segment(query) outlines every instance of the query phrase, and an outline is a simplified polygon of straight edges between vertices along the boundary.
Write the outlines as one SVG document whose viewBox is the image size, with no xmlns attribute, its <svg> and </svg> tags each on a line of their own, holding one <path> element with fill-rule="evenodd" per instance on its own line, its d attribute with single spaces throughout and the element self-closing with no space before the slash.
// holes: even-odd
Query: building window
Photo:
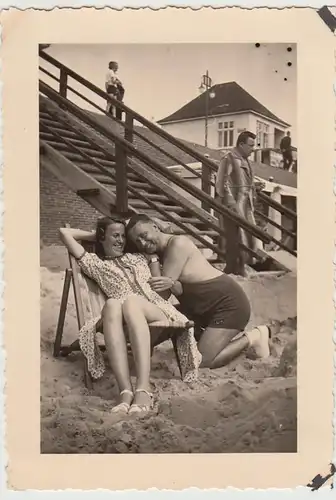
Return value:
<svg viewBox="0 0 336 500">
<path fill-rule="evenodd" d="M 221 148 L 228 148 L 233 146 L 234 138 L 234 122 L 232 121 L 228 121 L 226 122 L 218 122 L 218 147 Z"/>
<path fill-rule="evenodd" d="M 269 125 L 263 122 L 257 120 L 256 125 L 257 147 L 262 148 L 260 149 L 268 148 L 269 146 L 268 135 L 269 137 Z"/>
</svg>

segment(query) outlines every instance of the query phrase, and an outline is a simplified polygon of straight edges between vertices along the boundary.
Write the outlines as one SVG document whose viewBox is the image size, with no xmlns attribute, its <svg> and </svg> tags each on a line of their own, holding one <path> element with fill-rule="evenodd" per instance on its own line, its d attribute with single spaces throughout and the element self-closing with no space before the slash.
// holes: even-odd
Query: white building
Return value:
<svg viewBox="0 0 336 500">
<path fill-rule="evenodd" d="M 232 148 L 235 144 L 239 133 L 245 130 L 249 130 L 257 135 L 256 147 L 261 149 L 272 148 L 278 149 L 282 138 L 285 134 L 290 125 L 276 116 L 234 81 L 213 86 L 208 92 L 208 96 L 204 93 L 200 95 L 167 117 L 158 122 L 166 131 L 179 138 L 199 144 L 204 144 L 205 136 L 206 111 L 207 105 L 206 101 L 208 97 L 208 148 L 223 150 Z"/>
</svg>

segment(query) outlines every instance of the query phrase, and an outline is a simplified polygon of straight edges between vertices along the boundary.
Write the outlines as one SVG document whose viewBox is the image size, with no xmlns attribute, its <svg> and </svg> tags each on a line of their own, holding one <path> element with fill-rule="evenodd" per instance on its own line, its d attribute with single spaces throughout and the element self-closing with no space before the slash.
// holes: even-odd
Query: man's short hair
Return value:
<svg viewBox="0 0 336 500">
<path fill-rule="evenodd" d="M 113 65 L 118 65 L 118 62 L 116 61 L 110 61 L 109 63 L 109 67 Z"/>
<path fill-rule="evenodd" d="M 253 133 L 249 131 L 244 131 L 240 133 L 237 139 L 236 146 L 237 148 L 241 143 L 245 144 L 247 142 L 248 138 L 252 138 L 254 140 L 256 139 L 256 135 Z"/>
<path fill-rule="evenodd" d="M 130 219 L 126 227 L 126 234 L 128 234 L 133 227 L 138 223 L 151 223 L 154 225 L 155 225 L 155 221 L 147 215 L 145 214 L 134 214 Z"/>
</svg>

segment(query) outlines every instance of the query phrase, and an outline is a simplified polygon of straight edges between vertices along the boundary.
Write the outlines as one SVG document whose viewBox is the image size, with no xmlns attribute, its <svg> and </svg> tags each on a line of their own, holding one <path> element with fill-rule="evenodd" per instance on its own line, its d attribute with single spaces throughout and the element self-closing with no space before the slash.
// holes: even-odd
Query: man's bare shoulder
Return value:
<svg viewBox="0 0 336 500">
<path fill-rule="evenodd" d="M 189 237 L 184 235 L 177 235 L 172 238 L 168 248 L 175 252 L 175 251 L 184 252 L 188 251 L 189 252 L 194 249 L 197 248 Z"/>
</svg>

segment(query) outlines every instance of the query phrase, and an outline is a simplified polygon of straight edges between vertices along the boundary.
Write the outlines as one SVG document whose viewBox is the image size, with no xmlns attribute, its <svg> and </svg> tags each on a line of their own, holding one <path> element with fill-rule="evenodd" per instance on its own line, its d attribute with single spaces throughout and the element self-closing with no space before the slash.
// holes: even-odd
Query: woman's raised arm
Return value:
<svg viewBox="0 0 336 500">
<path fill-rule="evenodd" d="M 95 241 L 95 231 L 93 232 L 85 231 L 77 229 L 69 228 L 60 228 L 59 231 L 61 240 L 71 254 L 77 259 L 81 257 L 85 251 L 83 246 L 78 242 L 83 241 Z"/>
</svg>

